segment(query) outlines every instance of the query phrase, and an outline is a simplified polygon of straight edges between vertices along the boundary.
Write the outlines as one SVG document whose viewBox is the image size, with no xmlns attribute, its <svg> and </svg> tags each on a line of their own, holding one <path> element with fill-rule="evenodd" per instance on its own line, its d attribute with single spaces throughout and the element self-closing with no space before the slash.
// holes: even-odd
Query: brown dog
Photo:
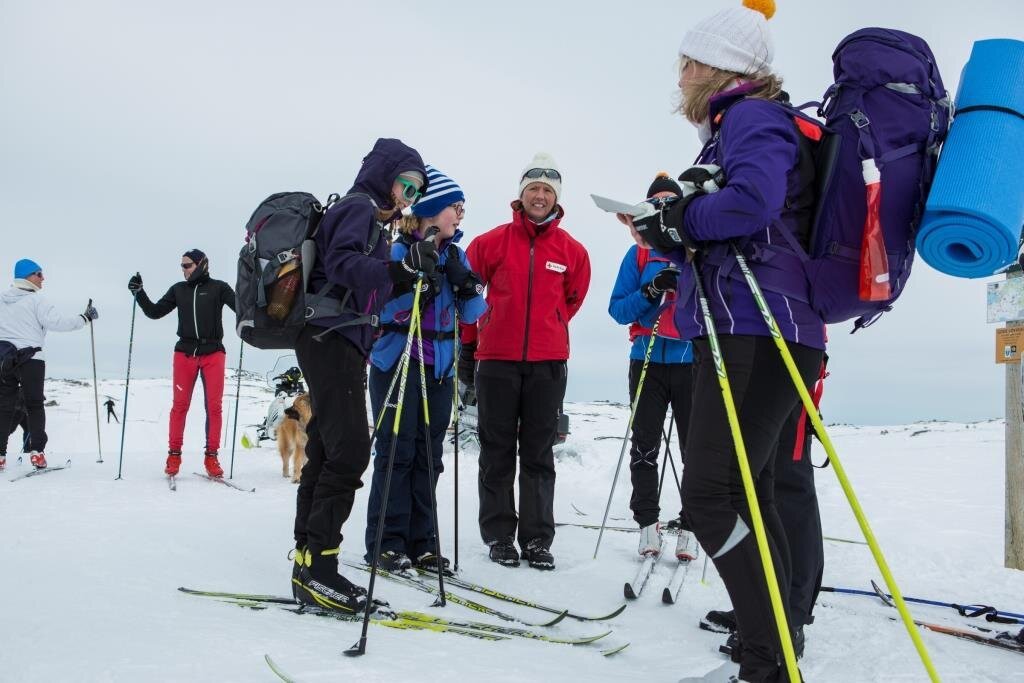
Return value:
<svg viewBox="0 0 1024 683">
<path fill-rule="evenodd" d="M 301 394 L 294 401 L 291 407 L 285 410 L 285 418 L 279 426 L 276 435 L 277 445 L 282 461 L 282 476 L 289 477 L 289 460 L 291 463 L 291 480 L 294 484 L 299 482 L 301 470 L 306 461 L 305 448 L 308 438 L 306 432 L 306 428 L 311 416 L 311 406 L 308 394 Z"/>
</svg>

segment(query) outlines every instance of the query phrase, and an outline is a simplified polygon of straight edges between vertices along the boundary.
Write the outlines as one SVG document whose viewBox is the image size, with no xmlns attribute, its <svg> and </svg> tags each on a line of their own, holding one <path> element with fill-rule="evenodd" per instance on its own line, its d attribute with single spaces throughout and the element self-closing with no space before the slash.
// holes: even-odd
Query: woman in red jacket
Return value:
<svg viewBox="0 0 1024 683">
<path fill-rule="evenodd" d="M 518 566 L 520 556 L 512 542 L 517 539 L 524 559 L 537 569 L 554 569 L 554 560 L 550 550 L 554 535 L 553 503 L 555 472 L 552 449 L 557 433 L 557 416 L 565 393 L 569 352 L 568 323 L 582 305 L 590 283 L 590 263 L 586 249 L 559 225 L 564 212 L 558 204 L 562 178 L 552 157 L 540 152 L 520 175 L 519 198 L 512 203 L 513 220 L 473 239 L 466 254 L 487 290 L 488 310 L 476 325 L 464 327 L 459 379 L 474 385 L 473 362 L 479 421 L 479 522 L 482 538 L 490 548 L 490 560 L 508 566 Z M 520 462 L 518 515 L 514 503 L 517 450 Z"/>
</svg>

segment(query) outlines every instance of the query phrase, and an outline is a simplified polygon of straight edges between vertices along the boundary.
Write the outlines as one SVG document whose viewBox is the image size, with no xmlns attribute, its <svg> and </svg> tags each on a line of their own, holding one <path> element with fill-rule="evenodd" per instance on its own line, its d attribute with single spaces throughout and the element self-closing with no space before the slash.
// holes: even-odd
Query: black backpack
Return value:
<svg viewBox="0 0 1024 683">
<path fill-rule="evenodd" d="M 42 349 L 39 347 L 29 347 L 18 349 L 15 345 L 8 341 L 0 341 L 0 378 L 8 376 L 17 368 L 32 358 L 35 354 Z"/>
<path fill-rule="evenodd" d="M 243 341 L 259 349 L 294 349 L 296 339 L 308 320 L 333 316 L 350 311 L 346 306 L 348 295 L 340 301 L 327 295 L 332 288 L 329 283 L 313 295 L 306 292 L 316 256 L 315 237 L 322 217 L 335 204 L 358 197 L 374 202 L 368 195 L 357 193 L 341 196 L 332 193 L 325 204 L 321 204 L 312 194 L 304 192 L 285 192 L 272 195 L 259 204 L 247 223 L 245 244 L 239 254 L 236 287 L 236 331 Z M 364 253 L 369 254 L 373 251 L 384 228 L 382 223 L 375 221 Z M 290 289 L 287 306 L 274 301 L 276 286 Z M 371 321 L 368 316 L 361 316 L 342 325 L 366 324 Z M 278 307 L 273 316 L 268 309 L 273 301 Z"/>
</svg>

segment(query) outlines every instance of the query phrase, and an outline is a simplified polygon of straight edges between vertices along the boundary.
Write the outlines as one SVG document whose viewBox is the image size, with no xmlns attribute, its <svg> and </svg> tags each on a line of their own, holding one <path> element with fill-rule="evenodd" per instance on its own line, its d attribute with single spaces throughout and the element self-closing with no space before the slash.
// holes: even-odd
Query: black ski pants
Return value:
<svg viewBox="0 0 1024 683">
<path fill-rule="evenodd" d="M 307 545 L 314 554 L 339 547 L 342 539 L 341 528 L 351 512 L 356 490 L 362 486 L 361 477 L 368 465 L 370 457 L 370 443 L 365 398 L 367 364 L 364 356 L 350 341 L 335 333 L 325 334 L 319 342 L 313 337 L 323 330 L 308 325 L 300 334 L 296 343 L 296 353 L 300 367 L 308 383 L 313 417 L 307 426 L 306 463 L 302 470 L 298 489 L 294 535 L 297 546 Z"/>
<path fill-rule="evenodd" d="M 48 440 L 45 430 L 44 388 L 45 364 L 43 360 L 32 358 L 19 366 L 0 379 L 0 436 L 0 456 L 6 456 L 9 436 L 17 425 L 16 405 L 20 388 L 24 398 L 24 410 L 27 415 L 28 435 L 26 450 L 44 452 Z"/>
<path fill-rule="evenodd" d="M 659 363 L 649 362 L 642 389 L 633 420 L 630 454 L 630 471 L 632 487 L 630 506 L 635 520 L 641 528 L 658 522 L 660 516 L 658 459 L 667 410 L 671 405 L 678 436 L 680 463 L 684 457 L 692 394 L 692 365 L 688 363 Z M 628 379 L 630 401 L 635 400 L 636 392 L 643 366 L 643 360 L 631 360 Z"/>
<path fill-rule="evenodd" d="M 731 598 L 744 647 L 739 677 L 754 682 L 788 680 L 781 658 L 781 647 L 751 518 L 714 360 L 706 337 L 694 341 L 695 360 L 694 391 L 687 445 L 686 475 L 683 482 L 683 501 L 687 516 L 701 545 L 713 560 Z M 773 498 L 771 470 L 783 424 L 800 400 L 773 340 L 768 336 L 722 335 L 718 338 L 752 475 L 784 606 L 788 603 L 790 568 L 785 534 Z M 818 376 L 824 351 L 792 343 L 788 345 L 805 386 L 811 387 Z"/>
<path fill-rule="evenodd" d="M 395 407 L 397 396 L 386 397 L 394 373 L 400 368 L 400 360 L 388 372 L 371 367 L 369 382 L 372 409 L 375 421 L 384 409 L 384 414 L 374 447 L 372 484 L 367 509 L 367 523 L 365 532 L 366 560 L 370 563 L 374 550 L 389 458 L 394 447 L 394 457 L 383 525 L 381 552 L 394 551 L 415 558 L 426 552 L 435 552 L 436 536 L 433 521 L 432 497 L 440 475 L 444 469 L 442 459 L 445 435 L 452 416 L 453 380 L 449 377 L 435 379 L 435 365 L 425 365 L 425 370 L 430 428 L 429 433 L 430 461 L 427 456 L 428 444 L 421 389 L 419 360 L 411 359 L 409 368 L 397 439 L 394 435 Z M 429 476 L 428 462 L 432 464 L 433 478 Z"/>
<path fill-rule="evenodd" d="M 478 428 L 480 444 L 479 469 L 479 523 L 482 540 L 489 545 L 498 542 L 511 542 L 516 538 L 524 549 L 531 540 L 538 539 L 544 547 L 550 548 L 555 534 L 553 511 L 555 468 L 552 448 L 556 440 L 558 412 L 566 390 L 567 372 L 565 361 L 522 362 L 494 360 L 480 360 L 477 366 L 475 384 L 478 402 Z M 517 452 L 519 461 L 519 510 L 517 515 L 514 492 Z"/>
<path fill-rule="evenodd" d="M 804 406 L 798 405 L 790 415 L 783 427 L 776 453 L 774 472 L 774 492 L 775 504 L 784 529 L 790 553 L 791 571 L 789 603 L 791 626 L 795 628 L 811 623 L 812 611 L 822 583 L 824 556 L 822 529 L 814 479 L 814 469 L 811 459 L 811 430 L 799 424 Z M 795 452 L 798 429 L 805 430 L 802 448 Z"/>
</svg>

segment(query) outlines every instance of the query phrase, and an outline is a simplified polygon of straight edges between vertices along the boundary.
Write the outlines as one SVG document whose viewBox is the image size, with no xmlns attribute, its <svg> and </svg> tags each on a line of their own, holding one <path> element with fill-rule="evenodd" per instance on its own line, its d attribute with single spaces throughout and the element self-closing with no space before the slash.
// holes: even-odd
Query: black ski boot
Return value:
<svg viewBox="0 0 1024 683">
<path fill-rule="evenodd" d="M 411 570 L 413 564 L 410 558 L 404 553 L 390 550 L 381 553 L 378 559 L 378 568 L 389 573 L 408 575 L 414 574 Z M 370 559 L 367 557 L 367 564 L 370 564 Z"/>
<path fill-rule="evenodd" d="M 426 551 L 417 556 L 413 563 L 415 568 L 436 573 L 438 570 L 438 558 L 433 551 Z M 440 556 L 440 565 L 446 576 L 452 574 L 449 568 L 450 563 L 447 558 Z"/>
<path fill-rule="evenodd" d="M 737 629 L 737 624 L 734 610 L 727 611 L 711 610 L 700 621 L 699 625 L 701 629 L 718 633 L 734 633 Z"/>
<path fill-rule="evenodd" d="M 527 560 L 530 567 L 541 570 L 553 570 L 555 567 L 554 559 L 549 549 L 543 546 L 542 542 L 538 539 L 533 539 L 527 544 L 526 548 L 522 550 L 522 557 Z"/>
<path fill-rule="evenodd" d="M 353 584 L 338 573 L 338 549 L 314 552 L 307 548 L 301 555 L 302 563 L 296 582 L 299 602 L 353 614 L 363 611 L 366 604 L 366 589 Z"/>
<path fill-rule="evenodd" d="M 304 548 L 295 548 L 288 552 L 288 559 L 293 560 L 292 567 L 291 584 L 293 597 L 297 603 L 301 601 L 299 595 L 300 590 L 298 581 L 299 577 L 299 573 L 303 565 Z"/>
<path fill-rule="evenodd" d="M 520 555 L 512 543 L 499 541 L 491 544 L 489 554 L 490 560 L 501 565 L 511 567 L 518 567 L 520 564 Z"/>
</svg>

